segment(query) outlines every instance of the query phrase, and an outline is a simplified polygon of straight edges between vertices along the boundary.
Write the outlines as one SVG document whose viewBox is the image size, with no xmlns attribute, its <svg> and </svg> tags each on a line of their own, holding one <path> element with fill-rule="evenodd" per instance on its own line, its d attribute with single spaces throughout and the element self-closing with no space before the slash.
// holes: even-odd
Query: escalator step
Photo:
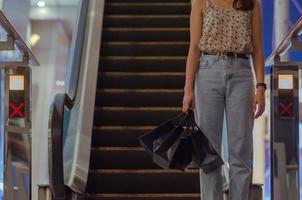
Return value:
<svg viewBox="0 0 302 200">
<path fill-rule="evenodd" d="M 200 200 L 200 194 L 198 193 L 142 193 L 138 194 L 128 193 L 119 193 L 121 194 L 113 193 L 105 193 L 101 194 L 87 194 L 85 198 L 85 199 L 90 200 L 143 200 L 162 200 L 163 198 L 166 200 Z"/>
<path fill-rule="evenodd" d="M 103 106 L 124 106 L 131 107 L 131 106 L 135 107 L 139 106 L 141 107 L 145 106 L 168 107 L 173 106 L 171 107 L 181 106 L 182 104 L 183 93 L 183 89 L 108 89 L 98 89 L 96 95 L 96 107 Z M 99 85 L 102 86 L 102 81 Z"/>
<path fill-rule="evenodd" d="M 151 130 L 155 128 L 157 126 L 100 126 L 98 127 L 94 127 L 92 137 L 92 147 L 97 147 L 108 146 L 117 147 L 125 145 L 130 146 L 136 147 L 140 145 L 138 140 L 137 138 L 144 133 Z M 93 164 L 92 167 L 94 167 Z"/>
<path fill-rule="evenodd" d="M 186 14 L 190 13 L 191 6 L 190 2 L 115 2 L 113 3 L 106 3 L 104 13 L 105 15 L 110 14 Z"/>
<path fill-rule="evenodd" d="M 104 28 L 113 27 L 188 27 L 189 25 L 189 15 L 161 15 L 157 14 L 153 15 L 145 15 L 147 14 L 141 15 L 126 15 L 117 14 L 113 15 L 105 15 L 104 17 L 103 26 Z"/>
<path fill-rule="evenodd" d="M 181 112 L 181 107 L 96 107 L 94 114 L 94 126 L 107 125 L 131 125 L 129 126 L 136 125 L 158 125 L 163 122 L 175 116 Z"/>
<path fill-rule="evenodd" d="M 159 72 L 105 72 L 99 74 L 98 83 L 98 88 L 106 88 L 129 89 L 168 89 L 182 89 L 185 82 L 185 72 L 165 72 L 167 73 Z"/>
<path fill-rule="evenodd" d="M 193 169 L 183 172 L 178 170 L 158 169 L 99 169 L 97 170 L 90 170 L 88 184 L 87 182 L 88 193 L 175 193 L 195 193 L 199 192 L 199 169 Z"/>
<path fill-rule="evenodd" d="M 144 150 L 143 147 L 96 147 L 92 149 L 91 154 L 91 166 L 93 166 L 94 167 L 90 169 L 104 169 L 108 168 L 108 169 L 112 168 L 113 169 L 136 169 L 134 168 L 145 169 L 151 168 L 154 169 L 160 169 L 160 166 L 156 165 L 152 160 L 152 156 L 151 158 Z"/>
<path fill-rule="evenodd" d="M 185 72 L 186 60 L 186 56 L 139 56 L 135 57 L 123 56 L 100 56 L 100 64 L 99 71 L 108 71 L 129 72 Z"/>
<path fill-rule="evenodd" d="M 119 56 L 181 56 L 186 55 L 188 54 L 189 42 L 177 41 L 164 42 L 162 41 L 152 41 L 154 42 L 147 41 L 144 41 L 140 42 L 103 42 L 101 46 L 101 50 L 103 56 L 108 56 L 112 55 Z"/>
<path fill-rule="evenodd" d="M 102 40 L 105 41 L 185 41 L 189 40 L 189 30 L 188 28 L 168 27 L 147 27 L 133 28 L 130 27 L 126 28 L 105 28 L 103 29 Z"/>
</svg>

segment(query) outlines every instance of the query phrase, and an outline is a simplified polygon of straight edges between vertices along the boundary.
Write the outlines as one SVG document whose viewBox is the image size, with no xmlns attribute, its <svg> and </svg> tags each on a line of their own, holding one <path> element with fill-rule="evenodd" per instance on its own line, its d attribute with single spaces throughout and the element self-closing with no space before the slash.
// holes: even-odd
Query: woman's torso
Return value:
<svg viewBox="0 0 302 200">
<path fill-rule="evenodd" d="M 252 42 L 252 29 L 251 18 L 252 12 L 251 10 L 245 11 L 223 8 L 212 4 L 211 0 L 206 0 L 208 5 L 205 12 L 202 13 L 203 21 L 202 35 L 200 39 L 199 47 L 201 51 L 214 53 L 221 52 L 251 53 L 253 51 Z"/>
</svg>

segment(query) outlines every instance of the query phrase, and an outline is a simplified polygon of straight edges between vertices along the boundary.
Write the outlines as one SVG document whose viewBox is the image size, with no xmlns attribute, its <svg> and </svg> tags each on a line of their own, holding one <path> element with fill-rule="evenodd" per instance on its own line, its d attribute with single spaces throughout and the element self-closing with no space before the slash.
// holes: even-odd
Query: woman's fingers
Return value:
<svg viewBox="0 0 302 200">
<path fill-rule="evenodd" d="M 259 116 L 260 116 L 264 113 L 265 107 L 264 103 L 263 105 L 262 103 L 260 106 Z"/>
<path fill-rule="evenodd" d="M 183 103 L 183 107 L 182 110 L 183 112 L 187 112 L 187 111 L 189 107 L 189 102 L 185 100 Z"/>
<path fill-rule="evenodd" d="M 195 107 L 195 97 L 193 95 L 192 104 L 192 109 L 196 108 Z"/>
<path fill-rule="evenodd" d="M 184 95 L 183 100 L 183 105 L 182 110 L 183 112 L 187 112 L 187 111 L 191 106 L 193 110 L 194 106 L 195 108 L 195 101 L 194 94 L 191 93 L 187 95 Z"/>
<path fill-rule="evenodd" d="M 182 112 L 186 112 L 187 111 L 187 107 L 184 103 L 183 105 Z"/>
<path fill-rule="evenodd" d="M 253 111 L 255 116 L 255 114 L 257 106 L 257 101 L 254 95 L 253 104 Z"/>
<path fill-rule="evenodd" d="M 255 93 L 253 100 L 253 104 L 254 118 L 257 118 L 262 115 L 265 109 L 265 100 L 260 97 L 262 96 L 257 96 Z"/>
<path fill-rule="evenodd" d="M 257 118 L 262 115 L 265 109 L 265 105 L 262 103 L 257 103 L 257 111 L 255 115 L 255 118 Z"/>
</svg>

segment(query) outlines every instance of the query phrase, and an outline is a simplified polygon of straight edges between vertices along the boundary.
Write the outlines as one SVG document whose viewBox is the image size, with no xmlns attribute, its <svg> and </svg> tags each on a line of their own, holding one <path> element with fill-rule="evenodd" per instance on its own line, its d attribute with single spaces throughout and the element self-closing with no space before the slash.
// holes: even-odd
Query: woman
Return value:
<svg viewBox="0 0 302 200">
<path fill-rule="evenodd" d="M 221 153 L 221 144 L 223 121 L 223 114 L 225 109 L 227 126 L 230 170 L 229 177 L 229 199 L 234 200 L 247 200 L 249 195 L 249 188 L 251 184 L 252 176 L 252 135 L 254 120 L 263 114 L 265 107 L 265 103 L 264 62 L 262 44 L 262 20 L 259 0 L 193 0 L 190 18 L 190 45 L 186 68 L 186 80 L 184 88 L 183 106 L 182 111 L 186 113 L 189 108 L 194 109 L 195 119 L 197 123 L 207 136 L 217 151 Z M 201 200 L 223 200 L 221 167 L 207 174 L 200 170 Z M 252 58 L 257 83 L 255 84 L 249 58 Z"/>
</svg>

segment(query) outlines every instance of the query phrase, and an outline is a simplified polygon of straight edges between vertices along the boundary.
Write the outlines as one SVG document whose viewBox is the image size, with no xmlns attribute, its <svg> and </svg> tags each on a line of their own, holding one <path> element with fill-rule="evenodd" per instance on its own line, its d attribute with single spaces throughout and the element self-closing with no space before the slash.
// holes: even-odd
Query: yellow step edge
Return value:
<svg viewBox="0 0 302 200">
<path fill-rule="evenodd" d="M 102 56 L 101 59 L 119 60 L 186 60 L 187 58 L 187 56 Z"/>
<path fill-rule="evenodd" d="M 118 126 L 102 125 L 104 126 L 94 126 L 93 129 L 96 130 L 113 130 L 111 129 L 116 130 L 140 130 L 153 129 L 157 127 L 158 126 L 120 126 L 116 125 Z"/>
<path fill-rule="evenodd" d="M 104 75 L 117 76 L 184 76 L 185 74 L 185 72 L 101 72 L 100 74 Z"/>
<path fill-rule="evenodd" d="M 189 18 L 189 15 L 187 14 L 178 15 L 168 14 L 140 14 L 136 15 L 126 14 L 116 15 L 118 14 L 107 14 L 109 15 L 104 15 L 104 18 L 119 18 L 117 19 L 124 18 L 136 18 L 134 19 L 141 18 L 152 18 L 150 19 L 159 18 Z"/>
<path fill-rule="evenodd" d="M 95 170 L 90 169 L 89 172 L 94 173 L 129 173 L 165 173 L 163 174 L 170 173 L 199 173 L 199 169 L 186 169 L 186 171 L 184 172 L 179 170 L 173 169 L 93 169 Z"/>
<path fill-rule="evenodd" d="M 144 151 L 144 148 L 142 147 L 92 147 L 91 150 L 96 151 Z"/>
<path fill-rule="evenodd" d="M 191 3 L 187 2 L 163 2 L 165 3 L 157 2 L 152 3 L 150 2 L 142 3 L 132 2 L 129 2 L 125 3 L 106 3 L 106 5 L 115 6 L 191 6 Z"/>
<path fill-rule="evenodd" d="M 102 30 L 107 31 L 189 31 L 189 28 L 183 27 L 136 27 L 130 28 L 124 27 L 126 28 L 117 27 L 114 27 L 110 28 L 105 28 Z"/>
<path fill-rule="evenodd" d="M 97 89 L 97 92 L 101 92 L 116 93 L 126 93 L 130 92 L 139 93 L 155 93 L 153 92 L 160 93 L 182 93 L 183 91 L 183 89 Z"/>
<path fill-rule="evenodd" d="M 117 111 L 115 110 L 122 111 L 181 111 L 181 107 L 146 107 L 134 107 L 116 106 L 103 106 L 99 107 L 95 107 L 95 110 L 100 110 Z"/>
<path fill-rule="evenodd" d="M 103 194 L 98 193 L 94 194 L 90 193 L 86 193 L 86 196 L 91 197 L 128 197 L 138 198 L 140 197 L 144 198 L 149 197 L 156 197 L 154 198 L 161 197 L 173 197 L 177 198 L 192 197 L 200 197 L 200 193 L 135 193 L 137 194 L 129 193 L 101 193 Z"/>
<path fill-rule="evenodd" d="M 180 45 L 189 45 L 189 41 L 140 41 L 136 42 L 136 41 L 131 42 L 123 41 L 111 41 L 107 42 L 103 42 L 103 44 L 112 45 L 177 45 L 175 44 Z"/>
</svg>

